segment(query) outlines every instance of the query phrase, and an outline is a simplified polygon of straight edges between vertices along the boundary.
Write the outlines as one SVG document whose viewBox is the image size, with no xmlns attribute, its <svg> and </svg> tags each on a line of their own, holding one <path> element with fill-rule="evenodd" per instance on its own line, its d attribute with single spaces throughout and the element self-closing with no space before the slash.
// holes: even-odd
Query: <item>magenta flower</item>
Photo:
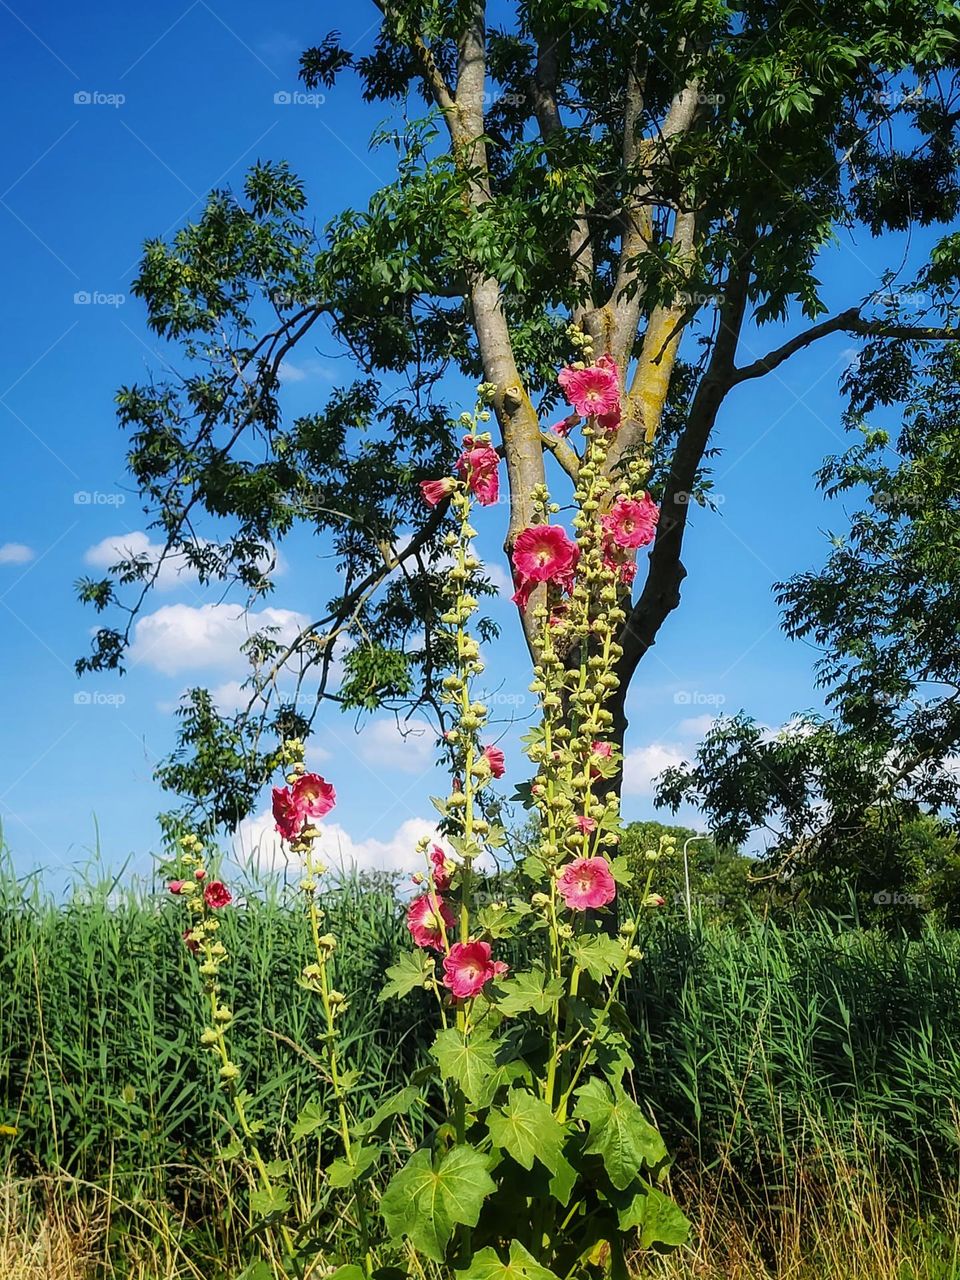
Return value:
<svg viewBox="0 0 960 1280">
<path fill-rule="evenodd" d="M 421 494 L 424 500 L 429 506 L 434 507 L 451 494 L 457 484 L 453 477 L 445 477 L 441 479 L 424 481 L 420 483 Z"/>
<path fill-rule="evenodd" d="M 491 960 L 491 945 L 483 941 L 471 941 L 466 943 L 456 943 L 444 959 L 444 976 L 443 983 L 456 998 L 465 999 L 476 997 L 488 981 L 503 975 L 509 970 L 505 963 Z"/>
<path fill-rule="evenodd" d="M 447 858 L 442 848 L 434 843 L 430 851 L 429 856 L 432 877 L 435 888 L 440 891 L 446 890 L 449 886 L 452 874 L 455 867 Z"/>
<path fill-rule="evenodd" d="M 169 883 L 168 887 L 168 891 L 175 896 L 180 894 L 182 891 L 184 882 L 180 880 L 174 880 Z"/>
<path fill-rule="evenodd" d="M 646 545 L 653 541 L 659 516 L 659 509 L 647 493 L 639 500 L 618 496 L 610 512 L 602 518 L 601 522 L 607 534 L 618 547 L 635 549 Z"/>
<path fill-rule="evenodd" d="M 408 907 L 406 923 L 416 945 L 425 949 L 434 949 L 440 951 L 444 950 L 444 933 L 455 928 L 455 919 L 451 910 L 437 893 L 428 893 L 415 898 Z"/>
<path fill-rule="evenodd" d="M 581 370 L 564 368 L 558 376 L 558 381 L 568 402 L 583 416 L 606 415 L 616 414 L 619 421 L 620 401 L 617 366 L 609 356 L 604 356 L 593 365 Z"/>
<path fill-rule="evenodd" d="M 499 748 L 493 745 L 489 745 L 484 750 L 482 755 L 489 765 L 491 774 L 493 778 L 498 779 L 504 775 L 505 769 L 505 757 L 503 751 Z"/>
<path fill-rule="evenodd" d="M 616 897 L 616 885 L 608 863 L 603 857 L 578 858 L 566 866 L 557 881 L 558 889 L 566 905 L 573 910 L 581 911 L 603 907 Z"/>
<path fill-rule="evenodd" d="M 292 788 L 293 801 L 304 817 L 324 817 L 336 804 L 335 788 L 316 773 L 306 773 L 298 777 Z"/>
<path fill-rule="evenodd" d="M 533 582 L 553 581 L 564 585 L 571 580 L 579 557 L 579 549 L 576 543 L 570 539 L 562 527 L 550 525 L 534 525 L 523 530 L 517 538 L 513 550 L 513 563 L 519 577 Z"/>
<path fill-rule="evenodd" d="M 595 831 L 597 827 L 597 823 L 595 819 L 587 816 L 580 815 L 575 818 L 575 824 L 579 831 L 584 834 L 589 834 Z"/>
<path fill-rule="evenodd" d="M 474 446 L 471 437 L 467 436 L 464 441 L 464 451 L 457 463 L 457 469 L 461 476 L 467 483 L 480 505 L 491 505 L 497 502 L 499 494 L 499 477 L 498 470 L 500 458 L 496 450 L 487 444 Z"/>
<path fill-rule="evenodd" d="M 286 840 L 293 840 L 297 838 L 303 824 L 304 815 L 297 803 L 290 789 L 286 787 L 274 787 L 272 794 L 272 810 L 276 825 L 277 832 Z"/>
<path fill-rule="evenodd" d="M 221 881 L 210 881 L 205 887 L 203 892 L 204 900 L 208 908 L 215 910 L 229 905 L 232 901 L 232 896 L 225 884 Z"/>
</svg>

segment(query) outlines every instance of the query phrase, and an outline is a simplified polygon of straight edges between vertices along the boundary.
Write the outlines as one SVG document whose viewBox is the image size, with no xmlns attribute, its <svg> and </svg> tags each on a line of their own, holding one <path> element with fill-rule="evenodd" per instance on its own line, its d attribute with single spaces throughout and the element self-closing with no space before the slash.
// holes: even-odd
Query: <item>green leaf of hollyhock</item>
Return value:
<svg viewBox="0 0 960 1280">
<path fill-rule="evenodd" d="M 329 1280 L 366 1280 L 365 1274 L 362 1268 L 354 1264 L 349 1264 L 338 1267 L 329 1278 Z M 274 1273 L 271 1270 L 271 1280 Z"/>
<path fill-rule="evenodd" d="M 459 1280 L 557 1280 L 555 1274 L 537 1262 L 519 1241 L 513 1240 L 510 1245 L 509 1260 L 504 1262 L 492 1247 L 485 1248 L 475 1255 L 467 1269 L 454 1273 Z"/>
<path fill-rule="evenodd" d="M 570 951 L 575 963 L 593 978 L 598 981 L 620 968 L 624 961 L 625 953 L 624 948 L 618 940 L 606 934 L 599 934 L 571 941 Z"/>
<path fill-rule="evenodd" d="M 609 864 L 612 876 L 618 885 L 629 886 L 632 882 L 634 878 L 634 874 L 630 869 L 629 859 L 624 855 L 620 855 L 611 860 Z"/>
<path fill-rule="evenodd" d="M 491 1140 L 495 1146 L 505 1151 L 526 1170 L 532 1170 L 534 1159 L 538 1159 L 551 1172 L 556 1173 L 563 1158 L 562 1149 L 565 1137 L 564 1127 L 555 1117 L 551 1108 L 542 1100 L 522 1089 L 515 1089 L 510 1092 L 505 1107 L 491 1112 L 487 1122 Z"/>
<path fill-rule="evenodd" d="M 497 1008 L 506 1016 L 514 1016 L 527 1010 L 543 1015 L 547 1013 L 562 996 L 564 987 L 560 979 L 548 979 L 543 969 L 538 966 L 528 971 L 519 973 L 497 986 Z"/>
<path fill-rule="evenodd" d="M 496 1189 L 487 1167 L 487 1160 L 478 1152 L 468 1146 L 455 1146 L 434 1166 L 428 1150 L 417 1151 L 404 1168 L 393 1177 L 382 1198 L 380 1209 L 390 1235 L 395 1239 L 406 1235 L 417 1249 L 439 1264 L 443 1262 L 447 1245 L 457 1225 L 476 1226 L 483 1200 Z"/>
<path fill-rule="evenodd" d="M 628 1096 L 620 1085 L 613 1087 L 597 1076 L 575 1091 L 578 1101 L 573 1115 L 586 1121 L 589 1127 L 589 1136 L 583 1152 L 600 1156 L 613 1186 L 619 1190 L 625 1190 L 646 1165 L 652 1167 L 665 1157 L 666 1151 L 660 1135 L 645 1118 L 639 1106 Z"/>
<path fill-rule="evenodd" d="M 287 1189 L 282 1187 L 258 1188 L 250 1193 L 249 1203 L 252 1213 L 259 1218 L 266 1218 L 273 1215 L 285 1213 L 289 1208 L 289 1197 Z"/>
<path fill-rule="evenodd" d="M 475 1035 L 468 1037 L 454 1027 L 438 1034 L 430 1051 L 440 1068 L 441 1076 L 456 1083 L 468 1099 L 478 1107 L 488 1106 L 499 1083 L 495 1059 L 496 1047 L 492 1041 L 479 1038 Z"/>
<path fill-rule="evenodd" d="M 671 1198 L 651 1186 L 640 1192 L 626 1205 L 618 1210 L 618 1217 L 621 1230 L 626 1231 L 636 1228 L 640 1228 L 640 1243 L 642 1248 L 648 1248 L 655 1244 L 677 1246 L 686 1242 L 690 1227 L 689 1221 Z"/>
<path fill-rule="evenodd" d="M 292 1139 L 296 1141 L 308 1136 L 327 1121 L 327 1112 L 322 1103 L 315 1101 L 306 1103 L 301 1111 L 292 1129 Z"/>
<path fill-rule="evenodd" d="M 353 1162 L 343 1159 L 338 1159 L 332 1162 L 326 1171 L 329 1183 L 332 1188 L 345 1188 L 361 1178 L 375 1164 L 381 1153 L 382 1147 L 375 1145 L 353 1148 L 355 1158 Z"/>
<path fill-rule="evenodd" d="M 390 980 L 380 993 L 379 1001 L 383 1002 L 393 997 L 402 998 L 418 987 L 423 987 L 428 980 L 434 976 L 434 961 L 422 949 L 414 952 L 404 952 L 396 964 L 387 968 L 386 975 Z"/>
<path fill-rule="evenodd" d="M 410 1085 L 399 1090 L 380 1105 L 370 1117 L 360 1122 L 354 1127 L 353 1132 L 357 1137 L 363 1137 L 374 1133 L 388 1120 L 399 1114 L 407 1114 L 421 1099 L 420 1089 L 416 1086 Z"/>
</svg>

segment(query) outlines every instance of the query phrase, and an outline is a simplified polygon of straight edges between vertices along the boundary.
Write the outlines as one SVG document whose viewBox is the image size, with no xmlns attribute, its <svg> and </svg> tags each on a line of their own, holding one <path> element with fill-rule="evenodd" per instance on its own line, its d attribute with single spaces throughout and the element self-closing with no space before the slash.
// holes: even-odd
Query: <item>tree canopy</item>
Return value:
<svg viewBox="0 0 960 1280">
<path fill-rule="evenodd" d="M 333 31 L 302 56 L 303 81 L 333 93 L 339 76 L 358 75 L 366 101 L 389 104 L 394 119 L 375 141 L 396 148 L 396 178 L 360 209 L 346 209 L 320 232 L 312 226 L 304 184 L 282 163 L 257 163 L 240 192 L 213 191 L 198 221 L 146 247 L 135 288 L 155 332 L 179 348 L 178 377 L 120 389 L 119 418 L 130 436 L 129 466 L 170 556 L 184 560 L 205 583 L 236 583 L 254 600 L 272 589 L 276 549 L 297 524 L 314 529 L 339 566 L 337 591 L 290 645 L 264 633 L 250 639 L 250 705 L 225 719 L 202 692 L 190 695 L 177 756 L 161 777 L 199 806 L 212 788 L 217 821 L 235 821 L 270 772 L 276 736 L 307 731 L 312 715 L 280 691 L 279 675 L 348 708 L 434 706 L 447 659 L 436 635 L 436 563 L 443 553 L 444 505 L 429 513 L 417 502 L 417 481 L 448 472 L 456 456 L 457 413 L 448 405 L 453 376 L 489 383 L 509 484 L 508 548 L 532 518 L 531 496 L 547 477 L 561 496 L 581 466 L 574 444 L 548 427 L 561 410 L 556 369 L 571 357 L 570 325 L 617 362 L 625 407 L 608 474 L 640 458 L 662 512 L 656 540 L 624 608 L 618 731 L 630 678 L 679 600 L 690 503 L 708 504 L 717 417 L 731 393 L 836 332 L 859 336 L 893 368 L 890 401 L 908 399 L 942 344 L 955 338 L 960 236 L 945 233 L 915 278 L 894 288 L 897 260 L 872 294 L 829 313 L 816 271 L 823 251 L 846 232 L 875 237 L 949 223 L 958 210 L 956 74 L 960 5 L 916 0 L 799 4 L 791 0 L 645 4 L 597 0 L 486 5 L 482 0 L 380 0 L 377 32 L 369 48 L 352 52 Z M 311 413 L 286 422 L 280 399 L 280 364 L 319 324 L 350 352 L 357 376 Z M 96 608 L 126 611 L 125 623 L 102 627 L 80 669 L 121 668 L 132 628 L 160 566 L 134 557 L 80 591 Z M 743 347 L 744 330 L 789 324 L 761 355 Z M 532 647 L 536 591 L 519 618 Z M 335 653 L 346 653 L 343 683 L 332 680 Z"/>
</svg>

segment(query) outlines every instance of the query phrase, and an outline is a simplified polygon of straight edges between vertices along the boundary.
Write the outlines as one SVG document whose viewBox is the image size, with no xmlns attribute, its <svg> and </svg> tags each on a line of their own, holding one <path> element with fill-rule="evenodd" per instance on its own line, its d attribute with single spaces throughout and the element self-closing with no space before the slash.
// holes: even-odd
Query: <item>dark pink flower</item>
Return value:
<svg viewBox="0 0 960 1280">
<path fill-rule="evenodd" d="M 205 887 L 203 892 L 204 900 L 208 908 L 215 910 L 229 905 L 232 901 L 232 896 L 223 881 L 210 881 Z"/>
<path fill-rule="evenodd" d="M 509 967 L 501 961 L 492 961 L 490 944 L 483 941 L 472 941 L 465 943 L 456 943 L 444 960 L 444 984 L 456 998 L 465 999 L 476 997 L 487 982 L 506 973 Z"/>
<path fill-rule="evenodd" d="M 445 477 L 441 479 L 420 482 L 421 494 L 424 500 L 429 506 L 434 507 L 450 495 L 454 489 L 457 481 L 452 477 Z"/>
<path fill-rule="evenodd" d="M 503 751 L 499 748 L 493 745 L 489 745 L 484 750 L 482 754 L 490 766 L 490 771 L 493 778 L 499 779 L 504 775 L 505 769 L 505 757 Z"/>
<path fill-rule="evenodd" d="M 415 898 L 408 907 L 406 923 L 416 945 L 422 948 L 444 950 L 444 933 L 455 928 L 455 919 L 451 910 L 437 893 L 428 893 Z"/>
<path fill-rule="evenodd" d="M 596 909 L 605 906 L 616 897 L 616 885 L 608 863 L 603 857 L 578 858 L 565 867 L 557 882 L 558 889 L 567 906 L 574 910 Z"/>
<path fill-rule="evenodd" d="M 580 415 L 576 413 L 572 413 L 565 418 L 552 425 L 550 431 L 563 438 L 567 437 L 580 420 Z"/>
<path fill-rule="evenodd" d="M 203 868 L 198 868 L 194 873 L 195 879 L 198 881 L 203 881 L 206 877 L 207 873 Z"/>
<path fill-rule="evenodd" d="M 466 437 L 464 443 L 464 451 L 457 463 L 457 469 L 462 477 L 466 480 L 471 491 L 481 505 L 490 505 L 496 503 L 499 495 L 499 475 L 498 470 L 500 458 L 496 450 L 487 444 L 472 446 L 472 437 Z"/>
<path fill-rule="evenodd" d="M 314 773 L 306 773 L 298 777 L 292 788 L 294 802 L 304 816 L 323 817 L 335 807 L 336 799 L 334 787 L 319 775 Z"/>
<path fill-rule="evenodd" d="M 579 558 L 579 548 L 562 527 L 550 525 L 534 525 L 523 530 L 516 539 L 513 550 L 513 563 L 519 579 L 535 582 L 552 581 L 564 585 L 571 580 Z"/>
<path fill-rule="evenodd" d="M 584 834 L 589 834 L 596 830 L 597 824 L 596 820 L 587 816 L 579 815 L 575 820 L 575 824 L 580 832 Z"/>
<path fill-rule="evenodd" d="M 619 414 L 619 388 L 616 364 L 610 357 L 604 356 L 593 365 L 581 370 L 564 368 L 558 376 L 558 381 L 568 402 L 583 416 Z"/>
<path fill-rule="evenodd" d="M 174 895 L 179 895 L 182 890 L 184 882 L 180 880 L 174 880 L 169 883 L 168 888 L 169 892 Z"/>
<path fill-rule="evenodd" d="M 274 787 L 272 794 L 272 810 L 276 825 L 277 832 L 286 840 L 293 840 L 297 838 L 303 824 L 304 815 L 289 788 Z"/>
<path fill-rule="evenodd" d="M 448 860 L 442 848 L 434 843 L 430 851 L 429 858 L 433 882 L 436 889 L 442 891 L 448 888 L 455 865 Z"/>
<path fill-rule="evenodd" d="M 659 509 L 646 492 L 640 500 L 618 496 L 610 512 L 602 518 L 601 522 L 607 534 L 618 547 L 634 549 L 644 546 L 653 541 L 659 516 Z"/>
</svg>

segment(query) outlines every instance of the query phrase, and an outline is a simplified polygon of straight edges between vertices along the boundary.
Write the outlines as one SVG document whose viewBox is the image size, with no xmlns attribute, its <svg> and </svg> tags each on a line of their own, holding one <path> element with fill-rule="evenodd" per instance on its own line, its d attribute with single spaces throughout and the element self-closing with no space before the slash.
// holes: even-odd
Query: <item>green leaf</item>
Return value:
<svg viewBox="0 0 960 1280">
<path fill-rule="evenodd" d="M 442 1078 L 455 1081 L 467 1098 L 478 1107 L 488 1106 L 499 1083 L 495 1059 L 495 1046 L 490 1040 L 480 1039 L 475 1035 L 468 1037 L 454 1027 L 438 1034 L 430 1051 L 440 1068 Z"/>
<path fill-rule="evenodd" d="M 517 974 L 508 980 L 498 984 L 496 998 L 497 1007 L 506 1016 L 514 1016 L 527 1010 L 541 1015 L 546 1014 L 563 994 L 563 982 L 559 979 L 547 979 L 543 969 L 539 966 Z"/>
<path fill-rule="evenodd" d="M 333 1188 L 344 1188 L 361 1179 L 371 1166 L 375 1164 L 383 1149 L 377 1145 L 353 1148 L 355 1159 L 353 1163 L 345 1159 L 338 1159 L 332 1162 L 327 1169 L 328 1184 Z"/>
<path fill-rule="evenodd" d="M 322 1103 L 318 1101 L 310 1101 L 303 1107 L 293 1127 L 291 1136 L 294 1141 L 299 1140 L 312 1133 L 327 1121 L 327 1113 Z"/>
<path fill-rule="evenodd" d="M 556 1119 L 551 1108 L 541 1099 L 522 1089 L 515 1089 L 510 1092 L 505 1107 L 490 1112 L 487 1123 L 491 1139 L 495 1146 L 505 1151 L 525 1169 L 531 1170 L 536 1157 L 551 1172 L 556 1173 L 560 1165 L 565 1134 L 564 1126 Z"/>
<path fill-rule="evenodd" d="M 381 1212 L 392 1239 L 407 1236 L 417 1249 L 438 1263 L 444 1262 L 445 1249 L 457 1225 L 476 1226 L 484 1199 L 496 1189 L 487 1167 L 487 1160 L 478 1152 L 468 1146 L 455 1146 L 434 1166 L 428 1150 L 419 1150 L 390 1182 L 381 1201 Z"/>
<path fill-rule="evenodd" d="M 595 1154 L 601 1157 L 612 1185 L 619 1190 L 625 1190 L 646 1165 L 653 1168 L 667 1154 L 661 1137 L 645 1118 L 639 1106 L 628 1096 L 620 1085 L 613 1087 L 597 1076 L 575 1091 L 578 1101 L 573 1115 L 586 1121 L 589 1127 L 588 1141 L 584 1148 L 585 1154 Z"/>
<path fill-rule="evenodd" d="M 338 1267 L 329 1278 L 329 1280 L 367 1280 L 363 1269 L 355 1264 L 349 1264 Z"/>
<path fill-rule="evenodd" d="M 576 964 L 593 978 L 598 981 L 620 968 L 624 962 L 625 954 L 624 948 L 618 940 L 606 934 L 598 934 L 571 942 L 570 950 Z"/>
<path fill-rule="evenodd" d="M 397 963 L 387 968 L 386 973 L 389 981 L 379 995 L 379 1001 L 383 1002 L 393 997 L 402 998 L 418 987 L 422 987 L 434 974 L 434 961 L 424 951 L 419 950 L 412 952 L 404 952 Z"/>
<path fill-rule="evenodd" d="M 257 1218 L 266 1218 L 273 1215 L 285 1213 L 289 1207 L 289 1197 L 288 1190 L 283 1187 L 274 1187 L 270 1188 L 258 1188 L 250 1193 L 250 1209 Z"/>
<path fill-rule="evenodd" d="M 380 1105 L 371 1116 L 355 1126 L 354 1133 L 360 1137 L 375 1133 L 385 1121 L 399 1114 L 407 1114 L 420 1099 L 421 1092 L 418 1086 L 408 1085 L 398 1091 Z"/>
<path fill-rule="evenodd" d="M 510 1245 L 509 1260 L 504 1262 L 492 1247 L 485 1248 L 476 1254 L 467 1269 L 455 1273 L 458 1280 L 557 1280 L 555 1274 L 537 1262 L 519 1241 L 513 1240 Z"/>
<path fill-rule="evenodd" d="M 655 1244 L 678 1246 L 686 1241 L 690 1227 L 689 1221 L 671 1198 L 651 1186 L 638 1193 L 631 1202 L 618 1210 L 619 1225 L 623 1231 L 640 1228 L 640 1244 L 643 1249 Z"/>
<path fill-rule="evenodd" d="M 275 1273 L 273 1267 L 265 1261 L 260 1260 L 250 1264 L 237 1278 L 237 1280 L 275 1280 Z M 343 1277 L 343 1280 L 355 1280 L 355 1278 Z M 335 1280 L 332 1276 L 329 1280 Z"/>
</svg>

